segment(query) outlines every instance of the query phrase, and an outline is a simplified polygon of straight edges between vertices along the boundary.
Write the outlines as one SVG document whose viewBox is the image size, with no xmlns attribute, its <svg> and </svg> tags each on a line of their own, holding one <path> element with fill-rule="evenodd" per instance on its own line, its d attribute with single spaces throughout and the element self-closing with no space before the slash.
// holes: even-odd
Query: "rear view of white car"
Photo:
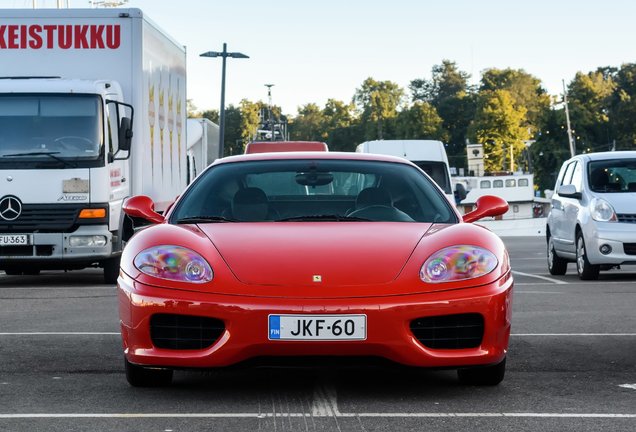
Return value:
<svg viewBox="0 0 636 432">
<path fill-rule="evenodd" d="M 564 162 L 557 179 L 546 230 L 548 269 L 552 275 L 562 275 L 567 272 L 567 262 L 575 262 L 578 275 L 582 280 L 597 280 L 600 270 L 608 270 L 626 264 L 636 264 L 636 151 L 622 151 L 585 154 L 578 155 Z"/>
</svg>

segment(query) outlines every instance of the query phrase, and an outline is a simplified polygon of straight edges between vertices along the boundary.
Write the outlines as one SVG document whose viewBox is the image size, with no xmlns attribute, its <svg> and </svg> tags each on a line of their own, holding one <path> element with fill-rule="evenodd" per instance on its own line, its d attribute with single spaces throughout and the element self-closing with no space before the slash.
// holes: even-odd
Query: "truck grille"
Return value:
<svg viewBox="0 0 636 432">
<path fill-rule="evenodd" d="M 161 348 L 179 350 L 194 350 L 207 348 L 213 344 L 221 335 L 225 330 L 224 322 L 218 319 L 206 317 L 184 315 L 168 314 L 154 314 L 150 320 L 150 327 L 151 339 L 154 346 Z"/>
<path fill-rule="evenodd" d="M 636 223 L 636 214 L 617 214 L 617 218 L 619 222 L 628 223 Z"/>
<path fill-rule="evenodd" d="M 35 204 L 23 204 L 22 209 L 22 214 L 15 220 L 11 221 L 7 221 L 0 219 L 0 232 L 5 233 L 40 232 L 64 232 L 71 231 L 75 224 L 80 210 L 87 205 Z"/>
<path fill-rule="evenodd" d="M 484 320 L 481 314 L 472 313 L 470 314 L 462 314 L 428 317 L 424 317 L 413 320 L 410 325 L 411 331 L 421 344 L 429 348 L 436 349 L 455 349 L 474 348 L 479 346 L 482 341 L 484 330 Z"/>
</svg>

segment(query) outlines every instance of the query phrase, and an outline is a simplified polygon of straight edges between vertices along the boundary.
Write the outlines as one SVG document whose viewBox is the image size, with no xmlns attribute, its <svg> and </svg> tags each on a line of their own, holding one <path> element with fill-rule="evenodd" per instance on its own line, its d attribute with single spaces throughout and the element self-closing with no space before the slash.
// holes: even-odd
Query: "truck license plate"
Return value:
<svg viewBox="0 0 636 432">
<path fill-rule="evenodd" d="M 3 246 L 29 245 L 31 244 L 31 236 L 26 234 L 0 234 L 0 247 Z"/>
<path fill-rule="evenodd" d="M 366 340 L 366 315 L 318 315 L 269 315 L 268 336 L 270 340 L 316 340 L 325 341 L 348 340 Z"/>
</svg>

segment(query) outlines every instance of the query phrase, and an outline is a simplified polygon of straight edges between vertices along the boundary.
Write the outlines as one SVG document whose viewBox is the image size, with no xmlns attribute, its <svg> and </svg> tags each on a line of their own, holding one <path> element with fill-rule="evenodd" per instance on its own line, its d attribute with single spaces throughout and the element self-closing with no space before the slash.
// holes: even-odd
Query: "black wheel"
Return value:
<svg viewBox="0 0 636 432">
<path fill-rule="evenodd" d="M 116 284 L 120 269 L 120 257 L 112 258 L 107 260 L 103 262 L 104 282 L 107 284 Z"/>
<path fill-rule="evenodd" d="M 599 265 L 591 265 L 587 257 L 586 248 L 583 236 L 579 230 L 576 235 L 576 262 L 577 272 L 581 280 L 597 280 L 599 275 L 600 267 Z"/>
<path fill-rule="evenodd" d="M 134 387 L 157 387 L 170 385 L 172 381 L 173 371 L 169 369 L 151 368 L 144 367 L 130 363 L 126 358 L 124 358 L 125 364 L 126 378 L 129 384 Z"/>
<path fill-rule="evenodd" d="M 465 385 L 486 386 L 494 386 L 499 384 L 504 379 L 506 364 L 506 359 L 504 358 L 501 362 L 495 365 L 482 367 L 474 367 L 457 370 L 459 382 Z"/>
<path fill-rule="evenodd" d="M 567 261 L 564 259 L 558 256 L 555 250 L 553 240 L 551 236 L 548 238 L 547 249 L 547 253 L 548 269 L 551 275 L 565 275 L 567 270 Z"/>
</svg>

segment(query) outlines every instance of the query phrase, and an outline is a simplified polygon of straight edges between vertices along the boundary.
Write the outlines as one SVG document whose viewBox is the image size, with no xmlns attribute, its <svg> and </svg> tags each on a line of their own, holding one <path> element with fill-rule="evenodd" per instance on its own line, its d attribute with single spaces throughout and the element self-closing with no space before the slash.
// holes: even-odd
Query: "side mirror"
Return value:
<svg viewBox="0 0 636 432">
<path fill-rule="evenodd" d="M 468 223 L 476 221 L 485 217 L 492 217 L 501 215 L 507 212 L 509 208 L 508 202 L 498 196 L 486 195 L 477 199 L 476 204 L 476 209 L 473 211 L 468 213 L 463 216 L 463 221 Z"/>
<path fill-rule="evenodd" d="M 158 213 L 154 211 L 154 203 L 150 197 L 143 195 L 138 195 L 126 199 L 123 204 L 123 210 L 126 215 L 133 218 L 140 218 L 148 221 L 152 223 L 160 223 L 164 222 L 164 217 Z"/>
<path fill-rule="evenodd" d="M 563 185 L 559 187 L 557 192 L 559 196 L 563 197 L 579 199 L 583 198 L 581 192 L 577 192 L 575 186 L 571 184 L 566 184 L 568 185 Z"/>
<path fill-rule="evenodd" d="M 127 117 L 123 117 L 121 120 L 118 133 L 119 150 L 124 151 L 130 151 L 133 133 L 132 128 L 132 120 Z"/>
</svg>

